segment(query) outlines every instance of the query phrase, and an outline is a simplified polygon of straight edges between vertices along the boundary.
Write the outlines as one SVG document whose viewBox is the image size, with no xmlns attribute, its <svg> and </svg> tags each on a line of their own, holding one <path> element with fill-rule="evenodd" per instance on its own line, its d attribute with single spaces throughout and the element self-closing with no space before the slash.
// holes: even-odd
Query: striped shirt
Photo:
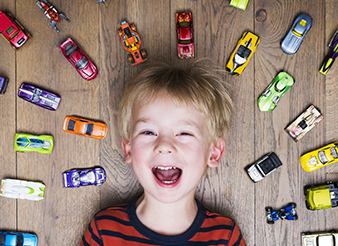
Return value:
<svg viewBox="0 0 338 246">
<path fill-rule="evenodd" d="M 159 234 L 145 227 L 138 219 L 136 215 L 136 210 L 135 206 L 137 198 L 127 205 L 116 206 L 104 209 L 97 213 L 91 221 L 81 241 L 80 246 L 116 246 L 142 246 L 147 245 L 188 246 L 205 246 L 209 245 L 236 246 L 245 246 L 246 244 L 236 223 L 231 219 L 210 211 L 197 201 L 198 211 L 196 218 L 190 228 L 182 234 L 175 236 L 168 236 Z"/>
</svg>

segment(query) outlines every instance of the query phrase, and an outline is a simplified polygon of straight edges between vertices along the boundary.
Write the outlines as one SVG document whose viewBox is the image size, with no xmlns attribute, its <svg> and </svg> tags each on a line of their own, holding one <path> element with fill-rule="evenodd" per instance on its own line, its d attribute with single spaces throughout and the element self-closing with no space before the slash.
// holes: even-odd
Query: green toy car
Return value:
<svg viewBox="0 0 338 246">
<path fill-rule="evenodd" d="M 280 72 L 274 79 L 272 82 L 267 88 L 263 94 L 259 97 L 258 102 L 259 109 L 262 111 L 272 111 L 276 106 L 280 99 L 289 88 L 294 84 L 294 80 L 290 75 L 285 72 Z"/>
<path fill-rule="evenodd" d="M 307 209 L 312 210 L 329 209 L 338 206 L 338 183 L 333 183 L 329 182 L 329 183 L 322 185 L 315 185 L 305 186 L 304 189 L 304 193 L 306 197 L 306 205 Z"/>
<path fill-rule="evenodd" d="M 53 149 L 53 137 L 49 135 L 43 135 L 37 136 L 29 134 L 23 133 L 16 133 L 15 137 L 14 146 L 14 150 L 16 151 L 29 152 L 36 152 L 46 154 L 51 154 L 51 153 Z"/>
<path fill-rule="evenodd" d="M 232 6 L 240 9 L 245 10 L 249 1 L 250 0 L 231 0 L 230 5 Z"/>
</svg>

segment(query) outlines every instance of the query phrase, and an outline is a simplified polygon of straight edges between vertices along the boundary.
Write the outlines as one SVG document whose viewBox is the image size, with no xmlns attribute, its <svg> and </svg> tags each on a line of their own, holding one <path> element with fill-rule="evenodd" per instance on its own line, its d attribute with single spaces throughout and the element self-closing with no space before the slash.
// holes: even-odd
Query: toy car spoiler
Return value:
<svg viewBox="0 0 338 246">
<path fill-rule="evenodd" d="M 321 74 L 326 75 L 329 70 L 332 66 L 334 62 L 338 55 L 338 29 L 333 36 L 329 44 L 329 46 L 330 50 L 328 54 L 325 58 L 321 67 L 319 71 Z"/>
</svg>

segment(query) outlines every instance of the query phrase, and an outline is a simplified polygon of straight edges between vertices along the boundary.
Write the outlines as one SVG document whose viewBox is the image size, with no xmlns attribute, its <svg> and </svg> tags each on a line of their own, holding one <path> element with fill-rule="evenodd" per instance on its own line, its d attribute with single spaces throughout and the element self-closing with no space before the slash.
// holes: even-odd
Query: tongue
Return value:
<svg viewBox="0 0 338 246">
<path fill-rule="evenodd" d="M 161 181 L 174 181 L 178 179 L 181 174 L 181 170 L 177 168 L 175 169 L 166 170 L 162 170 L 157 168 L 155 168 L 153 172 L 154 172 L 155 176 Z"/>
</svg>

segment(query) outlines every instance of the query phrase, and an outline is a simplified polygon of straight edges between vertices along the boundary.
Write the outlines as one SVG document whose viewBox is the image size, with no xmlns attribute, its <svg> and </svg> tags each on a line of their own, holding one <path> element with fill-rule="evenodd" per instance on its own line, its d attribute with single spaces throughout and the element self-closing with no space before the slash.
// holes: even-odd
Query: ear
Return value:
<svg viewBox="0 0 338 246">
<path fill-rule="evenodd" d="M 131 163 L 131 146 L 130 141 L 127 142 L 126 140 L 122 140 L 121 143 L 122 148 L 123 150 L 126 163 Z"/>
<path fill-rule="evenodd" d="M 208 164 L 209 167 L 217 167 L 220 163 L 224 153 L 225 149 L 225 141 L 224 139 L 220 137 L 217 141 L 216 144 L 212 144 L 212 147 L 209 159 L 207 164 Z"/>
</svg>

